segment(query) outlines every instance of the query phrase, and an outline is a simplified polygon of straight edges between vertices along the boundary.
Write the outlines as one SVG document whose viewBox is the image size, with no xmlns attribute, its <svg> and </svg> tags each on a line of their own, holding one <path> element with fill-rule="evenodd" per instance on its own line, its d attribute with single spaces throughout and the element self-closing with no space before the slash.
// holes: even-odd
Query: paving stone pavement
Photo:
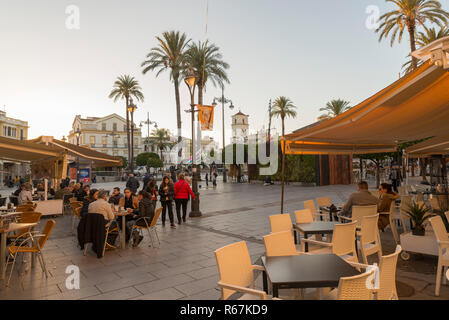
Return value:
<svg viewBox="0 0 449 320">
<path fill-rule="evenodd" d="M 247 244 L 253 263 L 259 262 L 265 250 L 262 237 L 270 232 L 268 216 L 279 213 L 280 209 L 280 187 L 244 184 L 219 184 L 217 189 L 201 189 L 201 205 L 202 217 L 188 220 L 186 224 L 178 225 L 176 230 L 167 227 L 157 226 L 161 243 L 160 248 L 149 247 L 150 241 L 147 235 L 138 247 L 121 250 L 108 251 L 103 259 L 98 259 L 90 249 L 86 257 L 77 245 L 76 235 L 71 232 L 72 216 L 57 217 L 55 229 L 47 243 L 44 252 L 50 275 L 47 280 L 36 262 L 36 268 L 29 268 L 29 264 L 18 264 L 9 288 L 0 283 L 0 299 L 86 299 L 90 300 L 105 299 L 147 299 L 156 300 L 175 299 L 212 300 L 220 298 L 220 292 L 217 286 L 218 272 L 214 255 L 214 250 L 231 243 L 244 240 Z M 413 255 L 410 261 L 399 261 L 398 265 L 397 280 L 412 287 L 413 295 L 401 299 L 435 299 L 434 294 L 436 261 L 435 257 Z M 302 201 L 329 195 L 334 203 L 343 203 L 354 190 L 355 186 L 304 187 L 289 185 L 286 189 L 286 211 L 291 213 L 304 207 Z M 67 278 L 66 269 L 70 264 L 80 268 L 80 289 L 69 290 L 66 285 Z M 391 232 L 381 233 L 384 255 L 393 252 L 395 248 Z M 112 189 L 116 184 L 124 188 L 124 183 L 95 184 L 97 188 Z M 440 299 L 449 299 L 449 287 L 442 286 Z M 256 288 L 262 288 L 261 275 L 256 277 Z M 46 222 L 42 219 L 41 228 Z"/>
</svg>

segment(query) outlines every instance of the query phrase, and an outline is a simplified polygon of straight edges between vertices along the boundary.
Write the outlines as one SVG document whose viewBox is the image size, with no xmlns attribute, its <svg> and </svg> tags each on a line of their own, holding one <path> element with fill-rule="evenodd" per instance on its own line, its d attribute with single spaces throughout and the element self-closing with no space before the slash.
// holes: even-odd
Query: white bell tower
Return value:
<svg viewBox="0 0 449 320">
<path fill-rule="evenodd" d="M 240 110 L 238 113 L 232 116 L 232 143 L 247 143 L 248 141 L 249 129 L 249 123 L 248 121 L 249 115 L 245 115 Z"/>
</svg>

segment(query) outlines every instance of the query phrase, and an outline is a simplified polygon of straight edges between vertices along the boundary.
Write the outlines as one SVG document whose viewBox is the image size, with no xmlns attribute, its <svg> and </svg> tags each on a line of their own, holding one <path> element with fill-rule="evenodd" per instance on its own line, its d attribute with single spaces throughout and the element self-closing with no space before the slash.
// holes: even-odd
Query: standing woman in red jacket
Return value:
<svg viewBox="0 0 449 320">
<path fill-rule="evenodd" d="M 176 212 L 177 214 L 178 224 L 181 224 L 181 205 L 183 210 L 182 220 L 186 223 L 187 206 L 189 198 L 189 193 L 193 200 L 195 196 L 191 189 L 189 184 L 184 180 L 184 174 L 180 174 L 177 181 L 174 186 L 175 196 Z"/>
</svg>

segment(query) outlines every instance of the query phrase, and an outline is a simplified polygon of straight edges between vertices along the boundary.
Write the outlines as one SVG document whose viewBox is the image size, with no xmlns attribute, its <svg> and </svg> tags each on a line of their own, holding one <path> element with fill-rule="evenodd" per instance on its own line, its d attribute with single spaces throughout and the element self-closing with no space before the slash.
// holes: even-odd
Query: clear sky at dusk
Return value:
<svg viewBox="0 0 449 320">
<path fill-rule="evenodd" d="M 206 0 L 70 0 L 0 0 L 0 108 L 5 105 L 8 115 L 29 121 L 31 139 L 40 135 L 52 135 L 58 138 L 68 134 L 75 115 L 90 116 L 103 116 L 114 112 L 124 116 L 124 102 L 114 103 L 108 96 L 116 77 L 122 74 L 129 74 L 139 79 L 146 101 L 138 106 L 136 121 L 145 120 L 148 110 L 152 120 L 156 120 L 160 126 L 176 132 L 176 119 L 174 90 L 167 73 L 157 78 L 152 74 L 143 75 L 140 65 L 151 48 L 156 45 L 155 37 L 167 30 L 180 30 L 196 41 L 205 39 Z M 250 115 L 251 132 L 268 123 L 267 107 L 269 99 L 282 95 L 288 96 L 298 107 L 298 118 L 286 122 L 286 130 L 291 131 L 311 123 L 320 115 L 319 108 L 333 98 L 344 98 L 354 105 L 396 80 L 409 50 L 408 35 L 401 44 L 390 48 L 389 41 L 379 43 L 377 34 L 365 27 L 367 5 L 378 5 L 382 13 L 391 8 L 382 0 L 323 0 L 319 1 L 283 0 L 209 0 L 208 39 L 220 47 L 224 60 L 230 64 L 229 75 L 231 82 L 226 88 L 225 95 L 234 101 L 236 108 Z M 80 8 L 80 30 L 66 29 L 66 8 L 70 4 Z M 209 83 L 204 102 L 209 103 L 222 92 Z M 190 116 L 183 112 L 183 135 L 190 137 Z M 181 85 L 181 101 L 184 111 L 189 103 L 187 86 Z M 221 107 L 215 121 L 215 137 L 221 138 Z M 226 121 L 229 130 L 232 111 L 227 110 Z M 274 127 L 280 128 L 280 120 L 274 120 Z M 443 1 L 444 8 L 448 9 L 448 1 Z"/>
</svg>

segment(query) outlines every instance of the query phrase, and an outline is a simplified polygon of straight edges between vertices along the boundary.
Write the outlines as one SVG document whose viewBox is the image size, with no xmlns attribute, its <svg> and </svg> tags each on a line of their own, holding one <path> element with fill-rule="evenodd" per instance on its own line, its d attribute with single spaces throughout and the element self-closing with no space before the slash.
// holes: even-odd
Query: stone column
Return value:
<svg viewBox="0 0 449 320">
<path fill-rule="evenodd" d="M 3 161 L 0 161 L 0 188 L 1 190 L 4 186 L 4 166 Z"/>
</svg>

